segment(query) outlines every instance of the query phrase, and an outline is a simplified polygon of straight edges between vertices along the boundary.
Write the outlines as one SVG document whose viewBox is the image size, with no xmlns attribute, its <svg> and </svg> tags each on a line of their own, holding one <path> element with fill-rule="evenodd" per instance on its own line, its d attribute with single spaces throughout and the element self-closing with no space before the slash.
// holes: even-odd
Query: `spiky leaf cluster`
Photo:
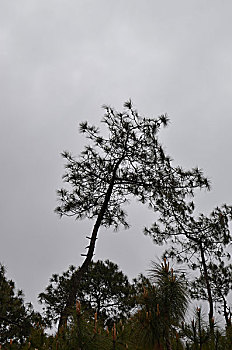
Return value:
<svg viewBox="0 0 232 350">
<path fill-rule="evenodd" d="M 175 327 L 178 327 L 181 321 L 183 321 L 188 302 L 187 285 L 183 273 L 179 271 L 174 272 L 173 269 L 169 269 L 169 265 L 165 260 L 161 267 L 158 263 L 153 263 L 150 273 L 150 279 L 145 279 L 143 276 L 138 282 L 138 287 L 142 281 L 143 287 L 143 292 L 139 298 L 140 308 L 131 320 L 134 328 L 134 336 L 137 343 L 144 349 L 153 349 L 162 344 L 165 348 L 169 348 L 171 336 L 176 333 Z"/>
</svg>

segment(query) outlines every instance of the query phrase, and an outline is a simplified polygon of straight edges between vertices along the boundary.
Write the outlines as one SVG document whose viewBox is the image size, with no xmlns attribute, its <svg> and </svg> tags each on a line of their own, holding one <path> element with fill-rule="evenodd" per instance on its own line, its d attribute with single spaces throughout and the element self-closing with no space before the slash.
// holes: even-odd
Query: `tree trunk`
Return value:
<svg viewBox="0 0 232 350">
<path fill-rule="evenodd" d="M 172 349 L 169 337 L 166 339 L 166 344 L 167 350 L 172 350 Z"/>
<path fill-rule="evenodd" d="M 207 293 L 208 297 L 209 309 L 209 323 L 211 331 L 215 330 L 214 329 L 213 316 L 213 301 L 212 296 L 210 283 L 208 273 L 203 247 L 201 242 L 200 244 L 200 249 L 202 264 L 204 273 L 204 277 L 206 285 Z"/>
<path fill-rule="evenodd" d="M 111 180 L 105 196 L 104 201 L 98 215 L 91 234 L 90 243 L 88 247 L 88 251 L 85 259 L 80 268 L 73 274 L 71 282 L 71 287 L 67 301 L 65 306 L 61 313 L 58 326 L 58 332 L 60 331 L 61 327 L 66 325 L 68 317 L 72 308 L 75 304 L 77 294 L 80 282 L 84 274 L 87 270 L 92 260 L 94 253 L 97 237 L 97 235 L 109 203 L 113 189 L 116 175 L 118 168 L 124 157 L 124 154 L 117 162 L 115 166 L 113 171 Z"/>
<path fill-rule="evenodd" d="M 223 304 L 223 311 L 226 323 L 227 328 L 231 326 L 231 319 L 230 308 L 227 312 L 228 307 L 227 304 L 227 302 L 224 296 L 222 294 Z"/>
</svg>

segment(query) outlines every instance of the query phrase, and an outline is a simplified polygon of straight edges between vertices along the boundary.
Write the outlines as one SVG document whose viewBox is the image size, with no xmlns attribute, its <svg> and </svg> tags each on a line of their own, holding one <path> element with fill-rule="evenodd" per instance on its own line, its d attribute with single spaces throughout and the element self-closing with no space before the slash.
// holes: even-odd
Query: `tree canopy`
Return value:
<svg viewBox="0 0 232 350">
<path fill-rule="evenodd" d="M 129 283 L 127 276 L 120 271 L 117 265 L 107 260 L 103 262 L 99 260 L 96 262 L 92 262 L 87 270 L 84 274 L 76 294 L 76 301 L 80 302 L 84 309 L 89 310 L 92 314 L 97 313 L 98 316 L 105 325 L 111 325 L 118 320 L 124 318 L 129 315 L 135 303 L 135 289 L 133 285 Z M 39 298 L 44 307 L 45 317 L 49 324 L 53 324 L 57 322 L 64 307 L 66 302 L 70 286 L 72 282 L 72 276 L 77 269 L 72 265 L 68 270 L 61 275 L 54 274 L 50 280 L 50 284 L 43 293 L 40 293 Z"/>
</svg>

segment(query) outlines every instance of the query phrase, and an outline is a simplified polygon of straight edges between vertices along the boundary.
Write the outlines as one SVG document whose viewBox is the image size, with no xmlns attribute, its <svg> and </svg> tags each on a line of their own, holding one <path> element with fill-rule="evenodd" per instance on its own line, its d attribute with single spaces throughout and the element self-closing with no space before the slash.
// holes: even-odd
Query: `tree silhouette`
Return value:
<svg viewBox="0 0 232 350">
<path fill-rule="evenodd" d="M 135 288 L 129 283 L 127 276 L 122 273 L 116 264 L 107 260 L 104 262 L 99 260 L 99 261 L 91 263 L 88 269 L 84 274 L 76 294 L 76 301 L 80 302 L 83 308 L 93 315 L 97 313 L 98 320 L 99 318 L 104 325 L 112 326 L 117 320 L 122 319 L 129 315 L 134 305 Z M 56 323 L 59 318 L 63 308 L 67 300 L 68 294 L 72 281 L 72 277 L 75 273 L 77 269 L 72 265 L 68 270 L 61 275 L 54 274 L 50 280 L 50 283 L 44 292 L 39 294 L 39 301 L 43 304 L 46 318 L 49 324 Z"/>
<path fill-rule="evenodd" d="M 232 285 L 228 273 L 232 270 L 230 266 L 223 269 L 225 259 L 230 257 L 228 250 L 226 250 L 232 239 L 229 224 L 232 218 L 232 207 L 224 204 L 222 207 L 218 207 L 208 216 L 201 214 L 196 218 L 191 214 L 186 211 L 181 212 L 173 211 L 173 216 L 167 216 L 162 219 L 162 227 L 155 224 L 149 229 L 145 229 L 145 233 L 152 236 L 154 243 L 162 244 L 163 242 L 167 242 L 171 245 L 164 255 L 172 258 L 181 263 L 187 263 L 190 268 L 199 272 L 199 276 L 192 285 L 192 296 L 199 298 L 203 297 L 208 301 L 209 307 L 209 321 L 212 331 L 214 326 L 213 317 L 214 319 L 214 302 L 220 299 L 224 301 L 224 298 L 228 293 L 228 289 Z M 223 288 L 219 288 L 219 274 L 225 283 Z M 215 282 L 216 277 L 214 273 L 218 270 L 218 282 Z M 224 296 L 222 294 L 224 289 Z"/>
<path fill-rule="evenodd" d="M 42 320 L 39 314 L 34 312 L 31 303 L 26 304 L 24 303 L 23 294 L 22 290 L 15 290 L 15 284 L 12 280 L 8 280 L 5 275 L 6 271 L 4 266 L 0 264 L 0 344 L 4 344 L 11 339 L 13 339 L 17 342 L 23 342 L 30 333 L 33 324 Z"/>
<path fill-rule="evenodd" d="M 209 183 L 198 168 L 187 171 L 178 166 L 173 166 L 170 157 L 166 155 L 158 137 L 160 129 L 168 125 L 168 119 L 165 114 L 157 118 L 142 118 L 133 107 L 130 100 L 124 104 L 125 110 L 121 113 L 114 110 L 110 107 L 104 105 L 105 113 L 102 123 L 106 126 L 107 137 L 100 135 L 98 127 L 91 126 L 86 122 L 80 124 L 80 130 L 90 141 L 92 145 L 87 145 L 76 160 L 68 151 L 62 154 L 66 161 L 66 172 L 62 179 L 67 183 L 67 188 L 58 190 L 58 196 L 60 204 L 55 210 L 61 217 L 65 215 L 72 216 L 78 219 L 87 218 L 95 220 L 89 240 L 90 240 L 84 262 L 80 268 L 73 276 L 69 296 L 60 318 L 59 327 L 66 322 L 70 309 L 74 304 L 76 292 L 81 279 L 88 267 L 93 257 L 98 231 L 101 226 L 117 229 L 121 223 L 127 229 L 129 225 L 126 219 L 126 214 L 124 206 L 133 197 L 162 215 L 170 215 L 174 211 L 185 211 L 192 212 L 192 205 L 185 200 L 188 196 L 193 196 L 195 188 L 209 187 Z"/>
</svg>

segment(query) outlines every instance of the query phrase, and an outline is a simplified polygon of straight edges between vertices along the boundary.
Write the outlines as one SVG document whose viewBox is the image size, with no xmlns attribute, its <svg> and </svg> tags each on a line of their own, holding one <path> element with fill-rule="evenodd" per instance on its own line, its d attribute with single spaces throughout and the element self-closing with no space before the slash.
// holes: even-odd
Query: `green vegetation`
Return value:
<svg viewBox="0 0 232 350">
<path fill-rule="evenodd" d="M 1 296 L 5 295 L 5 299 L 1 299 L 1 315 L 6 309 L 4 318 L 1 316 L 1 349 L 16 349 L 20 350 L 29 349 L 40 349 L 51 350 L 55 349 L 92 350 L 131 349 L 144 350 L 165 349 L 169 350 L 182 349 L 213 349 L 232 349 L 232 327 L 230 322 L 226 324 L 225 329 L 218 327 L 214 320 L 213 326 L 202 315 L 201 307 L 196 308 L 194 318 L 188 323 L 185 319 L 186 312 L 190 306 L 189 282 L 181 270 L 174 271 L 165 258 L 162 264 L 153 263 L 148 277 L 141 275 L 130 284 L 126 276 L 120 271 L 116 265 L 108 261 L 104 262 L 100 261 L 91 264 L 90 276 L 86 276 L 86 280 L 81 286 L 66 325 L 61 327 L 58 332 L 54 330 L 54 334 L 49 336 L 48 331 L 53 321 L 58 320 L 60 315 L 62 302 L 71 281 L 75 268 L 71 268 L 60 276 L 54 274 L 45 292 L 40 294 L 39 299 L 44 305 L 44 312 L 41 316 L 33 312 L 32 308 L 28 311 L 21 298 L 21 293 L 12 292 L 13 282 L 6 279 L 3 267 L 0 281 L 4 280 L 5 284 L 1 283 Z M 122 289 L 118 287 L 122 281 Z M 101 274 L 103 268 L 105 274 Z"/>
<path fill-rule="evenodd" d="M 112 326 L 116 322 L 121 319 L 122 320 L 129 316 L 131 310 L 135 305 L 135 299 L 136 291 L 134 286 L 130 284 L 127 277 L 119 270 L 117 265 L 107 260 L 106 262 L 98 261 L 95 263 L 91 263 L 87 271 L 84 275 L 76 295 L 75 300 L 80 302 L 83 308 L 92 314 L 93 317 L 96 311 L 99 318 L 100 317 L 104 325 Z M 44 305 L 44 312 L 48 324 L 52 324 L 57 323 L 65 305 L 73 275 L 77 269 L 72 266 L 60 276 L 56 275 L 52 276 L 50 283 L 45 292 L 40 294 L 39 297 L 40 302 Z"/>
<path fill-rule="evenodd" d="M 8 342 L 10 339 L 14 339 L 18 343 L 23 344 L 31 332 L 34 325 L 38 322 L 42 324 L 42 318 L 39 314 L 34 312 L 31 304 L 25 304 L 23 298 L 23 292 L 20 290 L 16 291 L 14 282 L 11 280 L 7 280 L 5 274 L 6 272 L 4 266 L 0 264 L 0 344 Z"/>
<path fill-rule="evenodd" d="M 83 264 L 79 267 L 70 266 L 68 270 L 61 275 L 54 274 L 46 290 L 38 295 L 43 308 L 41 315 L 33 311 L 32 305 L 24 303 L 22 291 L 16 291 L 14 283 L 6 278 L 5 268 L 1 265 L 0 270 L 0 349 L 65 350 L 112 350 L 116 349 L 151 350 L 232 350 L 232 331 L 230 301 L 229 297 L 232 285 L 232 266 L 229 262 L 229 247 L 231 243 L 230 222 L 232 218 L 232 207 L 227 205 L 216 207 L 209 216 L 202 214 L 195 215 L 194 193 L 196 189 L 209 188 L 209 183 L 199 169 L 185 170 L 178 166 L 173 165 L 158 139 L 160 129 L 168 124 L 168 117 L 163 115 L 157 118 L 142 118 L 129 101 L 124 104 L 125 110 L 120 113 L 105 105 L 105 115 L 102 121 L 107 129 L 108 138 L 101 136 L 98 128 L 81 122 L 80 131 L 86 135 L 91 144 L 85 147 L 77 160 L 69 153 L 64 151 L 63 156 L 66 160 L 66 172 L 63 178 L 69 189 L 58 190 L 60 204 L 55 210 L 60 216 L 72 216 L 78 219 L 86 218 L 95 220 L 93 226 Z M 150 236 L 156 245 L 165 245 L 165 252 L 162 258 L 162 263 L 153 262 L 147 277 L 142 275 L 130 282 L 117 265 L 109 260 L 92 262 L 97 237 L 101 226 L 118 229 L 119 225 L 128 226 L 124 204 L 129 202 L 133 197 L 154 211 L 156 220 L 150 228 L 146 228 L 144 233 Z M 204 316 L 201 306 L 204 300 L 208 308 L 208 315 Z M 192 301 L 198 302 L 198 307 L 194 309 Z M 218 324 L 219 315 L 224 321 Z M 180 264 L 176 269 L 170 264 Z"/>
</svg>

